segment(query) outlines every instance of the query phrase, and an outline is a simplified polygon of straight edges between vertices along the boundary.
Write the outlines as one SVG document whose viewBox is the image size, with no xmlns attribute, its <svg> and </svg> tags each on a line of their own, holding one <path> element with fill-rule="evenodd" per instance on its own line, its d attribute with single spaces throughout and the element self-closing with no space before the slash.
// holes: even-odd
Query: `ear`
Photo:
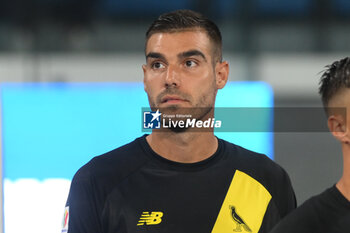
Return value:
<svg viewBox="0 0 350 233">
<path fill-rule="evenodd" d="M 218 62 L 215 67 L 216 77 L 216 83 L 217 89 L 222 89 L 226 84 L 228 79 L 229 71 L 229 65 L 227 61 L 222 61 L 224 62 Z"/>
<path fill-rule="evenodd" d="M 144 78 L 143 79 L 144 89 L 147 93 L 147 87 L 145 79 L 147 71 L 147 68 L 145 64 L 143 64 L 142 67 Z"/>
<path fill-rule="evenodd" d="M 350 143 L 349 133 L 346 126 L 346 121 L 343 116 L 339 115 L 332 115 L 328 117 L 328 127 L 333 136 L 342 143 L 346 143 L 346 144 Z"/>
</svg>

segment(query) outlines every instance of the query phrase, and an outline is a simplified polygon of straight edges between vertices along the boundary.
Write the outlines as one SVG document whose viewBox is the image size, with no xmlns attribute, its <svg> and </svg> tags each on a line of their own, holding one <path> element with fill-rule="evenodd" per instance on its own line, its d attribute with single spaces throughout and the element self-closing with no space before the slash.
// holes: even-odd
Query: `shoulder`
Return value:
<svg viewBox="0 0 350 233">
<path fill-rule="evenodd" d="M 262 177 L 275 179 L 277 175 L 282 175 L 286 174 L 285 170 L 279 165 L 264 154 L 258 153 L 247 149 L 229 142 L 220 139 L 224 144 L 224 149 L 229 156 L 237 163 L 238 169 L 242 170 L 252 176 L 257 178 Z"/>
<path fill-rule="evenodd" d="M 286 171 L 278 164 L 265 155 L 255 152 L 248 150 L 244 148 L 228 142 L 224 141 L 225 145 L 225 149 L 227 150 L 228 157 L 231 157 L 232 164 L 236 169 L 241 171 L 248 175 L 254 179 L 263 186 L 270 194 L 272 198 L 272 201 L 277 208 L 281 217 L 285 216 L 288 213 L 295 208 L 296 204 L 295 194 L 289 177 Z"/>
<path fill-rule="evenodd" d="M 319 211 L 317 207 L 321 197 L 322 196 L 318 195 L 311 198 L 306 201 L 296 209 L 293 211 L 283 219 L 281 221 L 273 230 L 271 233 L 281 233 L 298 232 L 302 233 L 319 232 L 317 229 L 323 223 L 319 222 Z"/>
<path fill-rule="evenodd" d="M 148 161 L 147 157 L 143 149 L 142 144 L 144 139 L 144 135 L 127 144 L 106 153 L 95 157 L 92 159 L 78 170 L 73 179 L 73 182 L 88 180 L 108 181 L 112 179 L 115 183 L 122 179 L 139 168 Z"/>
</svg>

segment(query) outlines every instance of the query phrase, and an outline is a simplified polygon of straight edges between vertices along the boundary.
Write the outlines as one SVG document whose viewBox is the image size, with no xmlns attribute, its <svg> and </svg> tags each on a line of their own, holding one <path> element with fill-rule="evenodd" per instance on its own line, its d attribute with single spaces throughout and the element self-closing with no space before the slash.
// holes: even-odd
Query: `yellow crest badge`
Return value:
<svg viewBox="0 0 350 233">
<path fill-rule="evenodd" d="M 229 206 L 229 209 L 230 207 L 232 217 L 236 224 L 236 228 L 232 231 L 239 232 L 243 231 L 242 230 L 242 225 L 244 229 L 244 230 L 248 232 L 252 232 L 250 228 L 248 226 L 246 222 L 241 218 L 237 212 L 235 207 L 233 206 Z"/>
</svg>

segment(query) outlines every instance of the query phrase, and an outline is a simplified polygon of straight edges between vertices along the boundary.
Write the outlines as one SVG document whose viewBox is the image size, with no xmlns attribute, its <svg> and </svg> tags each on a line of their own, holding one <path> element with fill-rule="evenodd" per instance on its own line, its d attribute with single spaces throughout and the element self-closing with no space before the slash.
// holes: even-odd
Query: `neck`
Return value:
<svg viewBox="0 0 350 233">
<path fill-rule="evenodd" d="M 154 132 L 147 136 L 146 139 L 151 148 L 158 154 L 167 159 L 178 162 L 187 163 L 193 163 L 198 162 L 204 160 L 208 158 L 216 152 L 218 145 L 217 139 L 212 132 L 184 132 L 180 133 L 168 132 Z"/>
<path fill-rule="evenodd" d="M 350 201 L 350 144 L 344 143 L 343 145 L 342 143 L 343 159 L 343 174 L 341 178 L 336 185 L 336 186 L 338 189 L 343 195 L 345 197 Z"/>
</svg>

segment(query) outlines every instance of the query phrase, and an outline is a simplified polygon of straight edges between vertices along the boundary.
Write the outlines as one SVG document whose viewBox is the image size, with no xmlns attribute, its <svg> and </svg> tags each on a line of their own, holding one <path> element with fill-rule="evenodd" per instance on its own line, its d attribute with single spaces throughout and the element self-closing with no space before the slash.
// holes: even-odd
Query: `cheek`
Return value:
<svg viewBox="0 0 350 233">
<path fill-rule="evenodd" d="M 144 88 L 145 90 L 148 94 L 152 92 L 152 90 L 155 84 L 155 79 L 150 75 L 145 74 L 144 79 Z"/>
<path fill-rule="evenodd" d="M 208 84 L 208 85 L 212 85 L 213 82 L 215 82 L 215 74 L 214 70 L 210 67 L 206 67 L 204 70 L 204 68 L 200 70 L 199 74 L 202 82 Z"/>
<path fill-rule="evenodd" d="M 206 71 L 203 75 L 202 78 L 201 82 L 202 82 L 203 89 L 205 89 L 209 95 L 213 90 L 217 89 L 216 88 L 216 80 L 215 75 L 214 73 L 210 71 Z"/>
<path fill-rule="evenodd" d="M 154 96 L 154 91 L 152 87 L 152 85 L 145 83 L 145 91 L 147 94 L 149 98 L 153 96 Z"/>
<path fill-rule="evenodd" d="M 144 84 L 146 85 L 148 89 L 151 87 L 157 87 L 161 86 L 163 78 L 163 73 L 161 72 L 154 72 L 150 71 L 146 73 L 145 72 L 144 79 Z"/>
<path fill-rule="evenodd" d="M 195 69 L 190 69 L 183 71 L 187 73 L 187 75 L 193 76 L 198 78 L 201 79 L 206 79 L 210 76 L 212 75 L 212 71 L 206 66 L 201 66 L 201 65 L 198 67 L 193 68 Z"/>
<path fill-rule="evenodd" d="M 151 79 L 147 79 L 147 77 L 144 81 L 144 86 L 146 94 L 147 92 L 148 98 L 148 99 L 154 103 L 155 103 L 157 97 L 160 93 L 162 89 L 161 84 L 158 80 L 153 78 Z"/>
</svg>

